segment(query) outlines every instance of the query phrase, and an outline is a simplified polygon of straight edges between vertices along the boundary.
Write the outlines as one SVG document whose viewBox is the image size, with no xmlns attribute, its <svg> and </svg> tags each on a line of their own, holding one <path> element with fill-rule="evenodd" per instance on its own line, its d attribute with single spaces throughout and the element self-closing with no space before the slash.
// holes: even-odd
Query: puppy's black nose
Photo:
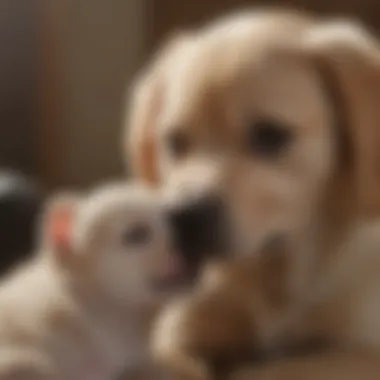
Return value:
<svg viewBox="0 0 380 380">
<path fill-rule="evenodd" d="M 176 244 L 187 265 L 196 271 L 202 262 L 207 257 L 221 254 L 225 245 L 225 221 L 222 203 L 220 199 L 212 197 L 208 197 L 195 202 L 191 202 L 177 206 L 169 212 L 169 220 L 174 232 Z"/>
</svg>

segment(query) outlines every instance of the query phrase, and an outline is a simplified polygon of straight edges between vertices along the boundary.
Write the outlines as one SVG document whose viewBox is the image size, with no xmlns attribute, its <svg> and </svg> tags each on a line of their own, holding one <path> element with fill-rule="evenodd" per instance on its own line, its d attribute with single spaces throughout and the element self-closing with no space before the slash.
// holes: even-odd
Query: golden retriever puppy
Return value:
<svg viewBox="0 0 380 380">
<path fill-rule="evenodd" d="M 5 278 L 0 285 L 0 379 L 5 380 L 32 380 L 113 379 L 126 367 L 136 377 L 140 370 L 148 372 L 149 366 L 147 339 L 151 318 L 157 307 L 171 292 L 171 287 L 180 273 L 171 247 L 169 231 L 163 218 L 160 199 L 155 192 L 134 185 L 109 185 L 83 196 L 63 196 L 53 200 L 45 216 L 42 230 L 43 242 L 36 258 Z"/>
<path fill-rule="evenodd" d="M 286 238 L 289 256 L 285 286 L 294 303 L 300 305 L 313 300 L 327 309 L 339 328 L 335 331 L 343 345 L 355 348 L 347 356 L 351 370 L 345 379 L 356 378 L 362 374 L 363 358 L 355 349 L 371 348 L 378 364 L 380 356 L 380 235 L 378 225 L 380 214 L 380 127 L 380 48 L 377 40 L 358 22 L 347 20 L 324 20 L 297 12 L 274 10 L 252 10 L 228 16 L 192 31 L 186 31 L 171 40 L 141 75 L 133 91 L 125 140 L 125 152 L 136 175 L 153 185 L 162 186 L 171 206 L 171 220 L 184 258 L 196 269 L 209 253 L 239 252 L 252 257 L 271 237 L 279 234 Z M 331 354 L 331 360 L 312 356 L 291 362 L 292 379 L 305 372 L 303 368 L 320 368 L 313 375 L 340 377 L 344 355 Z M 275 379 L 288 379 L 288 371 L 277 371 Z M 272 379 L 269 365 L 267 375 L 266 379 Z M 354 370 L 357 359 L 358 371 Z"/>
</svg>

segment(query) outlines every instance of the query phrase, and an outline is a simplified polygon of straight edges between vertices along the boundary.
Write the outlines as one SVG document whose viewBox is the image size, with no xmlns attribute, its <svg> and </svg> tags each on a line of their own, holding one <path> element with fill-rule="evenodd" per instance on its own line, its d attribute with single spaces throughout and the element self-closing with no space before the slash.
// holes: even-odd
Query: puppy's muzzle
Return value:
<svg viewBox="0 0 380 380">
<path fill-rule="evenodd" d="M 193 201 L 177 205 L 169 211 L 169 221 L 173 231 L 176 246 L 188 268 L 193 271 L 197 271 L 204 260 L 217 256 L 222 255 L 226 249 L 227 242 L 225 213 L 222 201 L 218 198 L 209 196 Z"/>
</svg>

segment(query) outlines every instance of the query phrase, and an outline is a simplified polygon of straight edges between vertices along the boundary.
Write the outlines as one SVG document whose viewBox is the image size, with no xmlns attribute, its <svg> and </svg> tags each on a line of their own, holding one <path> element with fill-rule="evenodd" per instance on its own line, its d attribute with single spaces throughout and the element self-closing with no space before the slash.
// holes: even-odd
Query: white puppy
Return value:
<svg viewBox="0 0 380 380">
<path fill-rule="evenodd" d="M 156 308 L 169 293 L 170 286 L 180 273 L 175 257 L 170 248 L 170 237 L 162 216 L 162 209 L 159 196 L 148 189 L 123 184 L 108 186 L 84 197 L 64 196 L 51 202 L 43 222 L 41 247 L 36 257 L 3 280 L 0 289 L 0 379 L 5 380 L 75 380 L 112 379 L 127 367 L 131 370 L 149 370 L 149 359 L 145 340 L 149 330 L 150 321 Z"/>
</svg>

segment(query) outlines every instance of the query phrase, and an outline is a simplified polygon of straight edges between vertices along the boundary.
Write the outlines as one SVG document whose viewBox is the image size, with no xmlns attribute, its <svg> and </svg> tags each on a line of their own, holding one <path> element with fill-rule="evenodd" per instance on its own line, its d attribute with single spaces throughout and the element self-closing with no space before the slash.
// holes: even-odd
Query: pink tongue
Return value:
<svg viewBox="0 0 380 380">
<path fill-rule="evenodd" d="M 157 277 L 154 282 L 158 288 L 164 287 L 162 288 L 177 286 L 181 286 L 181 284 L 187 282 L 188 278 L 187 268 L 184 264 L 179 255 L 173 254 L 169 256 L 163 266 L 161 274 Z"/>
</svg>

